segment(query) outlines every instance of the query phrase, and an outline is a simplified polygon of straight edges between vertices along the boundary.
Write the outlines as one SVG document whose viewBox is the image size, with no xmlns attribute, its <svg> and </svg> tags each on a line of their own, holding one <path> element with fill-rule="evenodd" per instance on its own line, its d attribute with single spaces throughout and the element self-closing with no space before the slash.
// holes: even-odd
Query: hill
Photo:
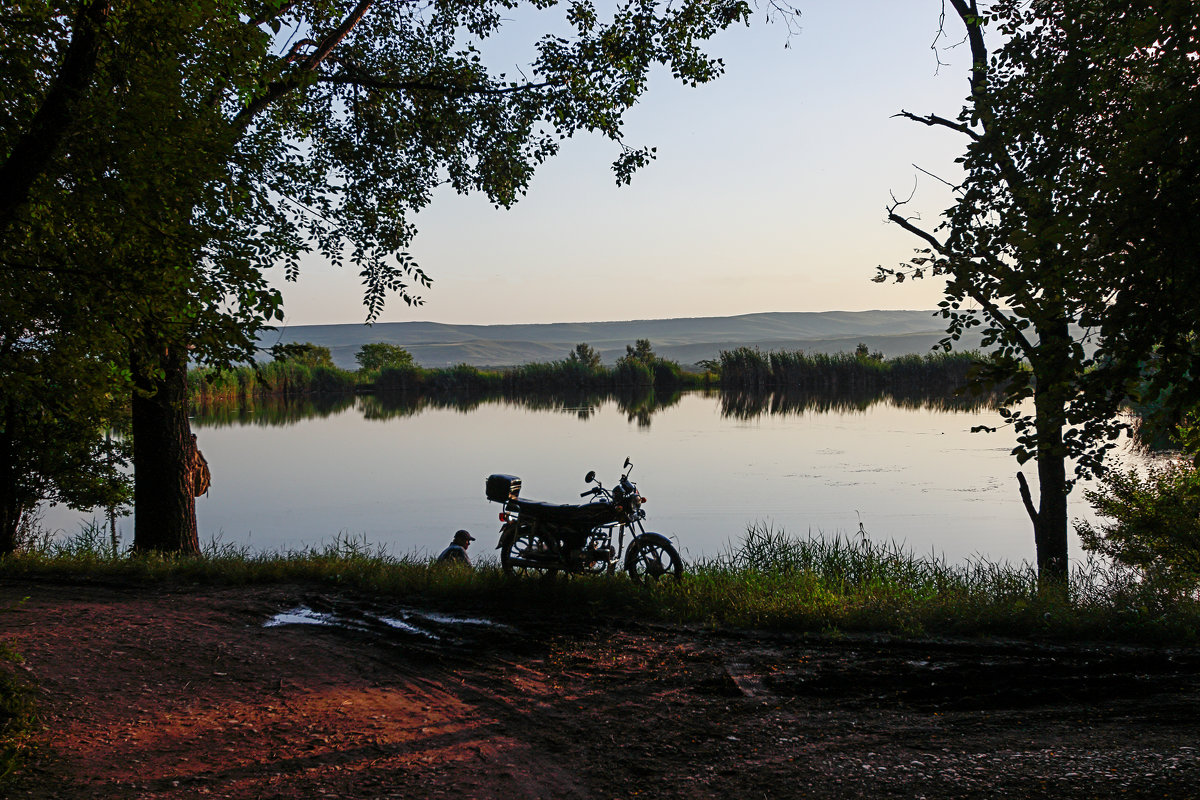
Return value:
<svg viewBox="0 0 1200 800">
<path fill-rule="evenodd" d="M 650 340 L 658 354 L 687 365 L 718 356 L 719 351 L 747 345 L 767 351 L 782 349 L 829 353 L 853 350 L 860 341 L 888 356 L 928 352 L 944 335 L 943 321 L 931 311 L 884 311 L 772 312 L 737 316 L 571 323 L 481 325 L 462 325 L 427 322 L 290 326 L 262 337 L 263 347 L 281 342 L 308 342 L 329 347 L 338 366 L 355 368 L 354 355 L 364 343 L 382 342 L 403 346 L 425 367 L 440 367 L 463 363 L 479 366 L 501 366 L 560 359 L 582 341 L 597 349 L 608 364 L 625 353 L 625 346 L 642 337 Z M 978 347 L 978 339 L 964 343 L 964 347 Z"/>
</svg>

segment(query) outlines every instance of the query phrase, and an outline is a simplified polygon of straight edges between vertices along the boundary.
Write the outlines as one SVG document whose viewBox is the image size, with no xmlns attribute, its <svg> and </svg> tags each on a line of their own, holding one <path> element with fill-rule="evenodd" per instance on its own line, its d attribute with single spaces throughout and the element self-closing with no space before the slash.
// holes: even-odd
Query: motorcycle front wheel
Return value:
<svg viewBox="0 0 1200 800">
<path fill-rule="evenodd" d="M 561 563 L 559 548 L 554 540 L 535 532 L 531 526 L 521 526 L 501 550 L 501 565 L 505 574 L 514 576 L 537 575 L 555 575 Z"/>
<path fill-rule="evenodd" d="M 634 543 L 626 561 L 626 569 L 631 579 L 638 584 L 648 585 L 667 580 L 677 581 L 682 577 L 683 567 L 681 557 L 671 544 L 654 540 L 645 540 Z"/>
</svg>

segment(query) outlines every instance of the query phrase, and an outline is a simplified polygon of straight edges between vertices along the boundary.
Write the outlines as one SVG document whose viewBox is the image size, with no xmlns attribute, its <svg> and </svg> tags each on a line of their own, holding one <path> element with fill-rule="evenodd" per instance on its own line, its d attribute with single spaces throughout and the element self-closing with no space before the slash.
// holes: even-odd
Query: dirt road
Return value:
<svg viewBox="0 0 1200 800">
<path fill-rule="evenodd" d="M 640 625 L 564 622 L 567 616 L 533 619 L 489 609 L 431 610 L 306 587 L 135 589 L 105 585 L 7 581 L 0 585 L 0 608 L 29 598 L 0 617 L 0 635 L 25 654 L 25 672 L 36 684 L 45 727 L 36 757 L 10 791 L 13 798 L 715 798 L 1200 797 L 1200 652 L 971 641 L 894 642 L 867 638 L 827 639 Z"/>
</svg>

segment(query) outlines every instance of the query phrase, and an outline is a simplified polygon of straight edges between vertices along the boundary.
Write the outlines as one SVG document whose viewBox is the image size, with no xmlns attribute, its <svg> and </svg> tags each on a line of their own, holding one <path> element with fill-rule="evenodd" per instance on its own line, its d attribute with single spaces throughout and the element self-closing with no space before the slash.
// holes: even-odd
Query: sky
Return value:
<svg viewBox="0 0 1200 800">
<path fill-rule="evenodd" d="M 379 321 L 431 321 L 462 324 L 619 320 L 734 315 L 762 312 L 933 308 L 941 298 L 942 283 L 929 279 L 897 285 L 871 283 L 877 265 L 894 266 L 909 257 L 920 242 L 885 220 L 889 197 L 915 194 L 908 208 L 930 226 L 951 201 L 947 187 L 916 168 L 953 181 L 965 141 L 953 132 L 893 117 L 900 110 L 956 116 L 968 91 L 966 46 L 933 52 L 942 0 L 795 0 L 802 14 L 793 33 L 756 15 L 750 27 L 726 30 L 708 45 L 708 53 L 725 60 L 726 74 L 713 83 L 694 88 L 674 84 L 666 73 L 653 75 L 647 95 L 626 115 L 626 142 L 657 147 L 657 159 L 635 175 L 631 186 L 616 187 L 610 167 L 618 146 L 596 135 L 568 140 L 557 157 L 541 166 L 525 197 L 510 210 L 496 210 L 484 197 L 442 192 L 415 219 L 419 232 L 409 250 L 434 282 L 418 308 L 391 301 Z M 358 323 L 366 318 L 358 276 L 309 257 L 297 283 L 281 283 L 288 325 Z M 510 26 L 494 57 L 505 58 L 511 41 L 534 38 L 539 22 L 522 19 Z"/>
</svg>

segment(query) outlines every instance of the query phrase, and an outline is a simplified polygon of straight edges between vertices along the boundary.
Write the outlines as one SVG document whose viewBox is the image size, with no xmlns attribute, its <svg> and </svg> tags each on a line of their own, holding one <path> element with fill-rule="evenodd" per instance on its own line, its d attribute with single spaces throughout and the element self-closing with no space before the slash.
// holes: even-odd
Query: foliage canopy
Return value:
<svg viewBox="0 0 1200 800">
<path fill-rule="evenodd" d="M 361 346 L 355 358 L 361 369 L 365 371 L 374 371 L 389 367 L 410 367 L 415 365 L 412 355 L 405 349 L 397 345 L 386 343 L 368 343 Z"/>
<path fill-rule="evenodd" d="M 1017 459 L 1037 461 L 1041 507 L 1023 494 L 1035 528 L 1039 567 L 1058 578 L 1066 574 L 1067 459 L 1074 460 L 1076 476 L 1096 475 L 1126 424 L 1115 416 L 1151 361 L 1157 386 L 1192 382 L 1190 367 L 1198 313 L 1195 214 L 1200 204 L 1196 147 L 1200 118 L 1190 111 L 1200 99 L 1198 15 L 1194 0 L 1135 5 L 1107 0 L 1000 0 L 981 10 L 976 0 L 948 0 L 965 27 L 973 58 L 970 99 L 957 119 L 903 112 L 911 120 L 960 132 L 968 140 L 962 160 L 966 175 L 940 225 L 927 231 L 905 213 L 906 200 L 893 199 L 888 218 L 920 238 L 924 245 L 904 268 L 880 270 L 878 280 L 932 275 L 946 278 L 946 296 L 939 306 L 948 323 L 947 348 L 970 328 L 981 328 L 984 346 L 994 349 L 993 362 L 975 375 L 977 383 L 1000 386 L 1006 394 L 1005 418 L 1018 432 Z M 985 45 L 985 28 L 998 34 L 1004 44 L 992 54 Z"/>
<path fill-rule="evenodd" d="M 619 183 L 654 156 L 652 150 L 623 143 L 622 115 L 640 98 L 655 64 L 692 86 L 718 77 L 723 65 L 700 51 L 700 43 L 750 14 L 742 0 L 634 0 L 603 16 L 587 0 L 514 2 L 490 0 L 430 4 L 357 0 L 200 0 L 182 5 L 141 0 L 15 0 L 0 13 L 0 345 L 0 374 L 14 407 L 25 413 L 47 406 L 65 383 L 65 373 L 44 368 L 51 358 L 97 398 L 133 391 L 135 472 L 166 475 L 166 483 L 138 489 L 138 539 L 147 520 L 164 529 L 187 527 L 188 505 L 153 516 L 142 504 L 180 492 L 190 439 L 181 388 L 187 359 L 220 365 L 251 359 L 261 329 L 282 317 L 281 296 L 267 276 L 277 264 L 294 280 L 303 254 L 312 251 L 335 265 L 351 264 L 362 279 L 368 321 L 377 317 L 388 294 L 413 304 L 430 279 L 404 250 L 415 233 L 411 214 L 429 203 L 438 187 L 481 192 L 503 207 L 525 193 L 534 170 L 576 132 L 595 131 L 619 144 L 614 171 Z M 512 77 L 484 64 L 483 47 L 518 7 L 562 11 L 553 31 L 532 42 L 532 64 Z M 80 403 L 77 419 L 98 428 L 90 403 Z M 171 451 L 168 460 L 144 470 L 149 452 Z M 154 548 L 186 548 L 168 531 Z M 16 469 L 0 470 L 0 484 L 9 485 Z"/>
</svg>

